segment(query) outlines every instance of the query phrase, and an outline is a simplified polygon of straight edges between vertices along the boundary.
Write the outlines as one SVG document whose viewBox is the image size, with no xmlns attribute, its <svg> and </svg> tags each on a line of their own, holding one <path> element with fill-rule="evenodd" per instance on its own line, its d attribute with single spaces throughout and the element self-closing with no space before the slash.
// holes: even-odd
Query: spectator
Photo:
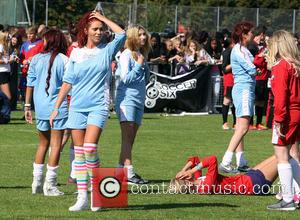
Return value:
<svg viewBox="0 0 300 220">
<path fill-rule="evenodd" d="M 223 123 L 222 128 L 225 130 L 229 130 L 230 128 L 227 123 L 228 115 L 230 104 L 232 104 L 231 111 L 232 111 L 233 119 L 233 127 L 235 127 L 236 121 L 235 113 L 235 109 L 234 105 L 232 101 L 232 90 L 234 83 L 234 81 L 232 73 L 232 68 L 230 62 L 230 57 L 233 45 L 235 44 L 231 43 L 230 44 L 222 53 L 223 61 L 222 65 L 223 77 L 223 92 L 224 97 L 223 101 L 222 110 Z"/>
<path fill-rule="evenodd" d="M 219 113 L 216 109 L 216 104 L 219 96 L 220 88 L 220 70 L 219 65 L 222 64 L 221 58 L 222 48 L 220 41 L 219 41 L 214 37 L 210 37 L 208 40 L 207 44 L 205 45 L 205 49 L 207 52 L 209 56 L 208 57 L 208 61 L 211 66 L 212 66 L 209 74 L 208 87 L 207 104 L 208 112 L 211 114 L 215 113 L 213 114 Z"/>
<path fill-rule="evenodd" d="M 0 32 L 0 90 L 5 94 L 9 101 L 10 99 L 11 101 L 11 94 L 9 86 L 10 78 L 10 74 L 11 70 L 10 63 L 14 62 L 17 59 L 9 55 L 8 40 L 8 33 Z"/>
<path fill-rule="evenodd" d="M 256 122 L 256 126 L 254 126 L 253 117 L 251 117 L 249 129 L 254 130 L 256 129 L 261 130 L 265 130 L 268 128 L 262 125 L 262 120 L 264 112 L 264 108 L 266 104 L 268 92 L 267 86 L 268 74 L 266 62 L 264 60 L 264 54 L 263 54 L 265 46 L 265 39 L 267 28 L 261 25 L 252 29 L 253 35 L 254 36 L 253 40 L 249 43 L 247 47 L 255 59 L 254 60 L 258 73 L 256 77 L 255 96 L 255 106 Z"/>
<path fill-rule="evenodd" d="M 20 58 L 20 48 L 22 44 L 22 37 L 20 34 L 16 33 L 17 34 L 12 35 L 11 39 L 9 43 L 9 54 L 13 57 L 15 61 L 10 64 L 11 68 L 10 81 L 10 89 L 12 97 L 11 102 L 11 108 L 12 110 L 16 110 L 18 97 L 18 77 L 20 65 L 19 63 L 20 61 L 19 56 Z"/>
</svg>

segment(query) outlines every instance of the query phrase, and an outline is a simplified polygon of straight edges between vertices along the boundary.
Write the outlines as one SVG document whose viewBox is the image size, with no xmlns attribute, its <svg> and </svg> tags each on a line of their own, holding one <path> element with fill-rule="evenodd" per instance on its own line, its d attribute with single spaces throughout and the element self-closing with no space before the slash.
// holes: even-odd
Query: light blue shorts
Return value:
<svg viewBox="0 0 300 220">
<path fill-rule="evenodd" d="M 238 86 L 234 85 L 232 92 L 233 103 L 235 107 L 236 118 L 237 117 L 249 116 L 252 117 L 254 113 L 255 90 L 255 86 L 246 87 Z"/>
<path fill-rule="evenodd" d="M 116 112 L 118 116 L 120 122 L 128 121 L 129 122 L 134 122 L 138 125 L 140 126 L 141 124 L 142 119 L 144 111 L 143 109 L 135 107 L 136 106 L 128 106 L 122 105 L 120 106 L 116 106 Z"/>
<path fill-rule="evenodd" d="M 102 111 L 82 112 L 69 111 L 69 117 L 67 123 L 67 128 L 72 129 L 86 129 L 87 125 L 94 125 L 102 129 L 103 129 L 106 123 L 109 113 L 109 112 L 104 110 Z"/>
<path fill-rule="evenodd" d="M 53 127 L 51 128 L 49 120 L 44 120 L 36 119 L 36 126 L 39 131 L 57 130 L 62 130 L 66 129 L 66 125 L 68 118 L 64 118 L 62 119 L 57 119 L 53 121 Z"/>
</svg>

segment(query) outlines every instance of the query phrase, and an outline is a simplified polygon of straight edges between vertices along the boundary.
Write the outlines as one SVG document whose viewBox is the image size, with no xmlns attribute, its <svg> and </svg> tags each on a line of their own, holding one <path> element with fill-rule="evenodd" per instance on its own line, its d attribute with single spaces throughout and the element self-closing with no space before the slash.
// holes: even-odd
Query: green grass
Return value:
<svg viewBox="0 0 300 220">
<path fill-rule="evenodd" d="M 14 112 L 12 122 L 7 125 L 0 125 L 0 170 L 1 174 L 0 183 L 0 219 L 143 219 L 267 219 L 298 219 L 299 211 L 291 212 L 279 212 L 266 210 L 266 205 L 275 202 L 274 196 L 251 196 L 197 195 L 129 194 L 129 207 L 124 209 L 104 209 L 96 214 L 89 211 L 70 213 L 67 208 L 74 203 L 76 195 L 74 195 L 75 187 L 66 184 L 69 170 L 68 153 L 68 147 L 63 151 L 60 165 L 59 182 L 66 195 L 58 198 L 54 198 L 31 194 L 32 164 L 37 143 L 37 133 L 34 125 L 28 125 L 17 119 L 21 117 L 21 112 Z M 143 121 L 143 125 L 139 131 L 134 147 L 133 157 L 135 169 L 139 174 L 157 184 L 166 183 L 172 178 L 185 162 L 188 156 L 193 155 L 205 156 L 215 154 L 220 160 L 232 135 L 232 131 L 222 131 L 221 126 L 221 115 L 206 116 L 162 117 L 157 114 L 146 114 Z M 100 151 L 102 167 L 113 167 L 117 166 L 120 144 L 120 131 L 117 119 L 113 116 L 108 122 L 100 141 Z M 250 131 L 245 139 L 246 155 L 250 165 L 254 165 L 272 154 L 271 131 Z"/>
</svg>

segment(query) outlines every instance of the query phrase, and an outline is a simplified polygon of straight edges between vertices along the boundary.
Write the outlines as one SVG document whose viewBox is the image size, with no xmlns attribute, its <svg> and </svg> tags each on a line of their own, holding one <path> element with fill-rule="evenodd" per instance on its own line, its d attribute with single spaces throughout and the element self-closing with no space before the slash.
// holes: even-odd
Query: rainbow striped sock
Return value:
<svg viewBox="0 0 300 220">
<path fill-rule="evenodd" d="M 77 187 L 78 193 L 85 192 L 87 192 L 88 179 L 88 175 L 85 157 L 84 152 L 84 148 L 81 146 L 74 146 L 75 156 L 75 174 L 77 182 Z"/>
<path fill-rule="evenodd" d="M 99 155 L 98 157 L 97 148 L 97 144 L 91 143 L 84 143 L 84 152 L 86 160 L 86 163 L 87 171 L 89 175 L 91 183 L 90 182 L 91 186 L 93 184 L 93 180 L 92 169 L 94 168 L 98 168 L 100 164 Z"/>
</svg>

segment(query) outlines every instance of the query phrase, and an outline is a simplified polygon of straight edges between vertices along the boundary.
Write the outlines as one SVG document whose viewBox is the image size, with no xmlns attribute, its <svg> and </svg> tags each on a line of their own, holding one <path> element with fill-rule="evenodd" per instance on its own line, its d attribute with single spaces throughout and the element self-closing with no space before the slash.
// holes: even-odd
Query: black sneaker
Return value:
<svg viewBox="0 0 300 220">
<path fill-rule="evenodd" d="M 250 169 L 250 167 L 246 165 L 242 166 L 240 166 L 237 168 L 239 172 L 248 172 Z"/>
<path fill-rule="evenodd" d="M 148 184 L 149 182 L 149 181 L 142 178 L 137 174 L 136 174 L 132 177 L 127 179 L 128 184 Z"/>
<path fill-rule="evenodd" d="M 288 202 L 288 203 L 283 200 L 279 201 L 278 203 L 271 205 L 267 206 L 267 209 L 272 210 L 279 210 L 290 211 L 294 211 L 296 209 L 294 201 Z"/>
</svg>

